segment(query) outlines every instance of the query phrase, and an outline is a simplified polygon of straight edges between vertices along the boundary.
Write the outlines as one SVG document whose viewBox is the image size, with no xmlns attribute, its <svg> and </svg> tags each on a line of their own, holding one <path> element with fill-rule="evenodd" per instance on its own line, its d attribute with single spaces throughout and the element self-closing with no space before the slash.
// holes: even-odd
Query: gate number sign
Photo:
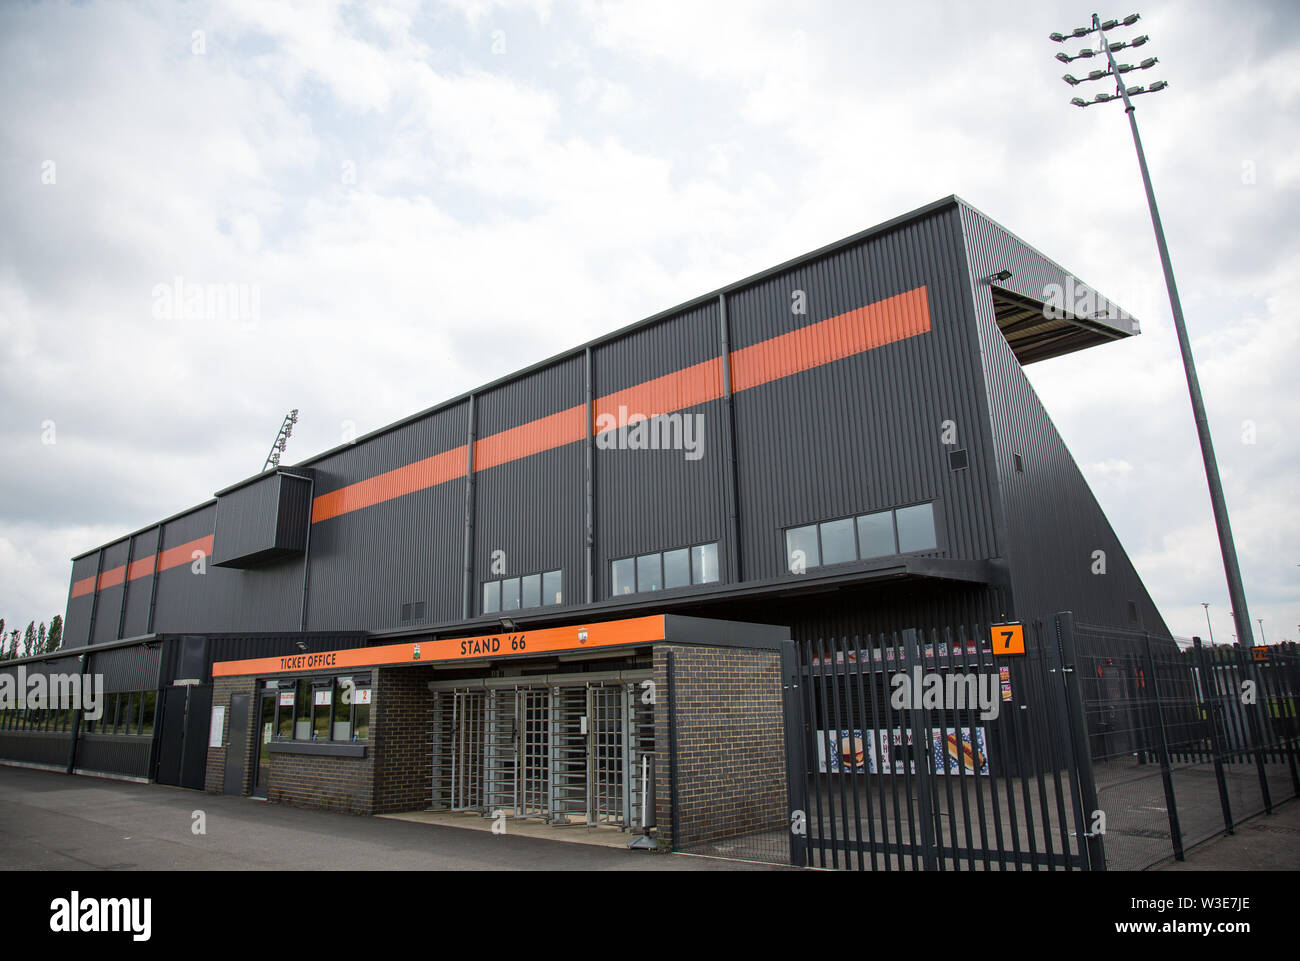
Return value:
<svg viewBox="0 0 1300 961">
<path fill-rule="evenodd" d="M 1025 648 L 1023 626 L 1018 623 L 1011 624 L 993 625 L 991 629 L 993 654 L 1006 656 L 1011 655 L 1025 655 Z"/>
</svg>

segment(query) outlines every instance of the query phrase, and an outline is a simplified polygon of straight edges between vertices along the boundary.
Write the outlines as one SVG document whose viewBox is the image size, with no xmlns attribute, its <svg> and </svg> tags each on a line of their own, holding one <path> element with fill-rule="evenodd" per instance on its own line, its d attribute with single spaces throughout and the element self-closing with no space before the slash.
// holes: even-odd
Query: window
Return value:
<svg viewBox="0 0 1300 961">
<path fill-rule="evenodd" d="M 333 685 L 327 680 L 317 680 L 312 683 L 312 692 L 313 696 L 311 720 L 312 740 L 330 740 L 330 721 L 334 690 Z"/>
<path fill-rule="evenodd" d="M 794 574 L 820 566 L 913 552 L 937 549 L 938 542 L 935 525 L 933 502 L 791 528 L 786 531 L 786 567 Z"/>
<path fill-rule="evenodd" d="M 352 677 L 337 677 L 335 681 L 333 691 L 333 719 L 330 736 L 333 741 L 351 741 L 351 713 L 352 703 L 355 692 Z"/>
<path fill-rule="evenodd" d="M 275 736 L 277 740 L 299 740 L 351 742 L 369 739 L 369 722 L 372 699 L 370 673 L 364 674 L 306 678 L 295 681 L 266 682 L 266 691 L 276 693 Z"/>
<path fill-rule="evenodd" d="M 897 524 L 899 548 L 899 553 L 935 549 L 937 545 L 932 504 L 927 503 L 895 510 Z"/>
<path fill-rule="evenodd" d="M 483 583 L 482 613 L 487 614 L 561 604 L 563 600 L 562 570 L 544 572 Z"/>
<path fill-rule="evenodd" d="M 156 691 L 143 692 L 140 734 L 151 736 L 154 732 L 154 725 L 156 701 Z"/>
<path fill-rule="evenodd" d="M 713 543 L 620 559 L 611 562 L 611 584 L 613 596 L 686 587 L 692 584 L 713 583 L 719 581 L 718 545 Z"/>
<path fill-rule="evenodd" d="M 303 678 L 298 680 L 295 696 L 294 715 L 295 719 L 294 728 L 294 740 L 310 740 L 312 728 L 311 718 L 312 698 L 312 683 L 310 679 Z"/>
</svg>

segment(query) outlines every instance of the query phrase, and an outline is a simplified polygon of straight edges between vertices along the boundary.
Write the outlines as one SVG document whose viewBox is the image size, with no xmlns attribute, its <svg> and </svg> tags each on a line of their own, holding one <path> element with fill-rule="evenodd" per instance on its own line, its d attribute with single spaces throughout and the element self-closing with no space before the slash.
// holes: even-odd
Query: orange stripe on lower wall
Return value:
<svg viewBox="0 0 1300 961">
<path fill-rule="evenodd" d="M 125 569 L 125 565 L 122 565 L 102 572 L 99 578 L 98 585 L 98 589 L 102 591 L 107 588 L 122 584 L 124 580 Z"/>
<path fill-rule="evenodd" d="M 154 554 L 132 561 L 129 568 L 124 564 L 100 573 L 98 580 L 98 591 L 122 584 L 125 579 L 133 580 L 152 575 L 156 563 L 159 571 L 191 563 L 194 559 L 194 552 L 199 551 L 209 557 L 213 552 L 214 534 L 202 537 L 166 550 L 159 554 Z M 91 576 L 74 582 L 71 594 L 73 598 L 92 593 L 97 578 Z"/>
<path fill-rule="evenodd" d="M 474 464 L 476 472 L 583 439 L 586 429 L 586 405 L 579 405 L 477 440 L 475 444 Z"/>
<path fill-rule="evenodd" d="M 74 598 L 90 594 L 94 589 L 95 578 L 93 575 L 74 582 L 72 586 L 71 597 Z"/>
<path fill-rule="evenodd" d="M 312 512 L 312 522 L 315 523 L 417 491 L 425 489 L 465 475 L 467 466 L 467 446 L 462 446 L 315 497 Z"/>
<path fill-rule="evenodd" d="M 155 553 L 148 556 L 134 561 L 130 564 L 127 575 L 128 580 L 133 580 L 148 576 L 153 573 L 156 557 Z"/>
<path fill-rule="evenodd" d="M 740 391 L 929 331 L 931 326 L 927 289 L 923 286 L 733 352 L 731 366 L 733 390 Z"/>
</svg>

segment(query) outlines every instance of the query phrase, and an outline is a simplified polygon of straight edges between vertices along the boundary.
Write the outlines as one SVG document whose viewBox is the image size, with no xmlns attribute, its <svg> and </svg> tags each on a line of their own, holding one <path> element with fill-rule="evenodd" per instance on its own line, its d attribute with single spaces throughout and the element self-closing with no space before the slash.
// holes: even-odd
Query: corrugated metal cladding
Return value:
<svg viewBox="0 0 1300 961">
<path fill-rule="evenodd" d="M 155 690 L 158 686 L 158 670 L 163 651 L 162 643 L 148 647 L 142 644 L 100 651 L 92 653 L 87 669 L 91 674 L 103 674 L 106 693 L 129 691 Z"/>
<path fill-rule="evenodd" d="M 541 453 L 498 464 L 501 453 L 492 442 L 478 444 L 475 454 L 474 531 L 473 577 L 471 587 L 472 615 L 481 612 L 483 581 L 562 569 L 564 604 L 581 600 L 585 573 L 583 543 L 585 528 L 585 450 L 582 441 L 586 434 L 585 387 L 585 358 L 578 354 L 477 396 L 475 436 L 481 440 L 545 418 L 509 444 L 512 449 L 539 447 Z M 460 618 L 460 605 L 453 610 L 444 609 L 430 612 L 435 622 Z"/>
<path fill-rule="evenodd" d="M 699 444 L 696 452 L 684 449 L 629 449 L 629 428 L 620 429 L 594 447 L 595 567 L 597 598 L 611 596 L 610 561 L 619 558 L 706 543 L 719 543 L 719 568 L 726 571 L 731 560 L 725 556 L 726 497 L 725 406 L 721 400 L 711 400 L 681 409 L 682 438 Z M 619 419 L 619 406 L 627 407 L 626 416 L 651 415 L 676 408 L 676 400 L 722 393 L 721 363 L 672 383 L 645 390 L 627 390 L 656 378 L 718 360 L 722 352 L 719 307 L 716 301 L 682 312 L 593 350 L 596 429 L 602 414 Z"/>
<path fill-rule="evenodd" d="M 263 562 L 278 554 L 285 554 L 304 549 L 309 518 L 309 480 L 280 473 L 272 473 L 253 482 L 218 496 L 212 562 L 218 566 L 247 567 Z"/>
<path fill-rule="evenodd" d="M 80 584 L 86 580 L 95 577 L 99 552 L 94 552 L 73 561 L 70 587 L 63 631 L 66 645 L 83 644 L 87 642 L 92 609 L 95 602 L 95 592 L 78 593 Z"/>
<path fill-rule="evenodd" d="M 221 629 L 250 631 L 297 630 L 300 624 L 302 589 L 302 562 L 293 559 L 256 570 L 245 571 L 216 567 L 208 556 L 196 567 L 193 550 L 186 550 L 177 559 L 177 565 L 159 571 L 153 633 L 179 632 L 213 624 Z M 163 553 L 213 535 L 217 505 L 210 504 L 165 524 L 163 539 Z M 147 593 L 148 580 L 134 582 L 143 593 Z"/>
<path fill-rule="evenodd" d="M 930 331 L 737 393 L 736 403 L 742 547 L 747 578 L 764 578 L 785 572 L 783 532 L 787 527 L 924 501 L 935 501 L 941 556 L 970 559 L 996 556 L 995 515 L 996 495 L 985 457 L 990 438 L 977 404 L 983 388 L 969 323 L 969 297 L 960 268 L 960 234 L 955 209 L 947 208 L 917 222 L 835 252 L 729 297 L 734 342 L 740 348 L 923 286 L 928 291 Z M 957 447 L 969 451 L 969 469 L 950 470 L 948 454 Z M 956 447 L 943 444 L 944 421 L 955 424 Z M 808 315 L 792 313 L 795 294 L 802 291 Z"/>
<path fill-rule="evenodd" d="M 1043 616 L 1060 609 L 1072 609 L 1079 620 L 1137 627 L 1167 633 L 1166 626 L 1074 460 L 997 326 L 990 286 L 979 280 L 1005 268 L 1014 274 L 1003 286 L 1019 283 L 1030 296 L 1041 297 L 1043 285 L 1066 282 L 1060 268 L 1002 230 L 977 211 L 962 205 L 961 214 L 969 260 L 997 465 L 1008 533 L 1004 553 L 1009 560 L 1013 595 L 1018 617 Z M 1093 574 L 1093 551 L 1105 551 L 1106 574 Z M 1137 606 L 1138 622 L 1130 619 L 1129 600 Z M 1021 458 L 1023 472 L 1016 470 L 1016 454 Z M 1051 534 L 1045 537 L 1045 524 L 1050 522 Z"/>
<path fill-rule="evenodd" d="M 137 637 L 149 632 L 149 614 L 153 582 L 152 563 L 141 563 L 138 572 L 149 571 L 148 575 L 128 580 L 126 608 L 122 628 L 120 632 L 121 637 Z M 156 556 L 158 549 L 159 528 L 153 528 L 135 535 L 134 555 L 139 562 Z"/>
<path fill-rule="evenodd" d="M 310 558 L 307 630 L 358 630 L 400 626 L 401 605 L 424 601 L 427 609 L 460 614 L 463 559 L 464 481 L 455 480 L 312 524 L 308 551 Z M 468 436 L 468 401 L 440 411 L 312 463 L 316 473 L 316 497 L 465 444 Z"/>
<path fill-rule="evenodd" d="M 145 778 L 149 776 L 149 764 L 153 742 L 153 738 L 139 738 L 116 735 L 83 735 L 79 738 L 77 750 L 77 769 L 125 775 L 131 777 Z M 65 749 L 64 762 L 67 757 Z"/>
<path fill-rule="evenodd" d="M 126 576 L 110 574 L 115 568 L 124 567 L 128 561 L 129 539 L 108 546 L 103 552 L 103 573 L 100 579 L 101 586 L 95 608 L 92 642 L 97 643 L 116 639 L 119 625 L 118 617 L 126 588 Z"/>
<path fill-rule="evenodd" d="M 307 642 L 313 652 L 340 650 L 365 646 L 366 634 L 360 632 L 352 633 L 317 633 L 305 638 L 300 634 L 267 635 L 257 634 L 217 634 L 206 636 L 207 663 L 286 655 L 297 653 L 299 640 Z M 164 688 L 180 676 L 180 664 L 183 648 L 182 637 L 168 636 L 161 648 L 161 683 Z"/>
</svg>

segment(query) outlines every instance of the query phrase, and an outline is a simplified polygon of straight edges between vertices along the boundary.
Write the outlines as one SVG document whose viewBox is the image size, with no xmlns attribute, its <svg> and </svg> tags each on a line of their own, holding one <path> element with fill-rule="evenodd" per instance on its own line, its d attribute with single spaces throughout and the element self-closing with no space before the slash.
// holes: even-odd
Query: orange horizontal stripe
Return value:
<svg viewBox="0 0 1300 961">
<path fill-rule="evenodd" d="M 324 673 L 340 669 L 412 663 L 432 663 L 542 654 L 662 641 L 666 638 L 663 614 L 645 617 L 532 631 L 389 645 L 374 647 L 213 663 L 213 677 L 261 675 L 285 673 Z"/>
<path fill-rule="evenodd" d="M 317 523 L 324 520 L 434 486 L 465 475 L 467 464 L 467 446 L 462 446 L 315 497 L 313 504 L 312 522 Z"/>
<path fill-rule="evenodd" d="M 195 551 L 201 551 L 205 556 L 210 556 L 213 551 L 214 536 L 210 534 L 181 545 L 162 551 L 158 556 L 158 567 L 159 571 L 165 570 L 192 563 L 194 559 L 193 555 Z"/>
<path fill-rule="evenodd" d="M 733 390 L 740 391 L 926 332 L 931 329 L 927 290 L 923 286 L 733 352 L 731 366 Z"/>
<path fill-rule="evenodd" d="M 153 573 L 156 557 L 155 553 L 148 556 L 134 561 L 129 566 L 127 576 L 129 580 L 133 580 L 148 576 Z"/>
<path fill-rule="evenodd" d="M 129 567 L 123 564 L 103 572 L 98 577 L 98 590 L 103 590 L 123 583 L 125 579 L 135 580 L 152 574 L 155 566 L 160 571 L 191 563 L 195 551 L 200 551 L 205 555 L 212 555 L 214 535 L 208 535 L 132 562 Z M 97 578 L 91 576 L 74 582 L 71 595 L 75 598 L 92 592 Z"/>
<path fill-rule="evenodd" d="M 718 357 L 610 394 L 598 399 L 595 406 L 594 433 L 602 433 L 641 419 L 675 412 L 721 397 L 723 393 L 722 360 Z"/>
<path fill-rule="evenodd" d="M 580 440 L 586 435 L 586 404 L 564 410 L 476 441 L 474 457 L 475 471 L 484 470 L 514 460 Z"/>
</svg>

